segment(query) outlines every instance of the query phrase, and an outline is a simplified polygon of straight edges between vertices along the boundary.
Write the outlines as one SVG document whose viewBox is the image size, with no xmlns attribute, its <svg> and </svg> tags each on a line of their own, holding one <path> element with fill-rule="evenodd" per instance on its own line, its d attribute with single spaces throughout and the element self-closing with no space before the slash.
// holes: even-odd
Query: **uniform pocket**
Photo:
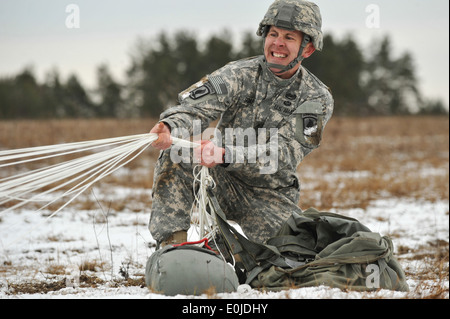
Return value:
<svg viewBox="0 0 450 319">
<path fill-rule="evenodd" d="M 294 113 L 296 121 L 296 131 L 295 136 L 297 140 L 305 147 L 310 149 L 314 149 L 319 147 L 322 137 L 324 121 L 324 116 L 323 107 L 321 103 L 315 102 L 305 102 L 297 108 L 297 109 Z"/>
</svg>

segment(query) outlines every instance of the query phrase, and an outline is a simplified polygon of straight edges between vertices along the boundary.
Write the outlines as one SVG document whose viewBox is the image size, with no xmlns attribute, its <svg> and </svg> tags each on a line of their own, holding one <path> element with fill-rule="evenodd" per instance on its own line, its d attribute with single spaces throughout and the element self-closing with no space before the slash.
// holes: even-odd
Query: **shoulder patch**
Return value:
<svg viewBox="0 0 450 319">
<path fill-rule="evenodd" d="M 301 113 L 318 114 L 323 114 L 324 110 L 322 109 L 324 109 L 321 103 L 317 102 L 308 101 L 300 105 L 294 113 L 297 114 Z"/>
<path fill-rule="evenodd" d="M 218 95 L 224 95 L 228 94 L 228 90 L 225 82 L 222 77 L 218 76 L 212 76 L 208 78 L 209 81 Z"/>
<path fill-rule="evenodd" d="M 191 92 L 192 92 L 201 87 L 208 81 L 206 80 L 208 79 L 204 78 L 202 80 L 194 84 L 184 91 L 179 94 L 179 100 L 180 102 L 184 100 L 189 97 L 190 97 Z"/>
<path fill-rule="evenodd" d="M 191 99 L 196 100 L 200 99 L 201 98 L 210 94 L 214 94 L 215 92 L 213 88 L 208 84 L 210 83 L 206 83 L 202 86 L 197 88 L 192 91 L 191 91 L 189 95 Z"/>
</svg>

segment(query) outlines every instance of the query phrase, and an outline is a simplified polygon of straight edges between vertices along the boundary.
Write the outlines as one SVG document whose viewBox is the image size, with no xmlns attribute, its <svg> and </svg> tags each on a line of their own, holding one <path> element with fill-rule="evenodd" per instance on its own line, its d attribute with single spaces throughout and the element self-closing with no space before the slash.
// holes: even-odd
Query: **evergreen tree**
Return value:
<svg viewBox="0 0 450 319">
<path fill-rule="evenodd" d="M 65 88 L 61 82 L 59 73 L 57 69 L 54 69 L 47 73 L 46 78 L 44 85 L 46 89 L 48 97 L 48 108 L 51 109 L 51 113 L 49 115 L 50 118 L 59 118 L 64 116 L 65 112 L 64 106 L 65 100 Z"/>
<path fill-rule="evenodd" d="M 303 65 L 309 69 L 314 74 L 329 87 L 333 94 L 335 101 L 335 114 L 340 115 L 360 115 L 365 113 L 365 96 L 360 81 L 360 77 L 365 65 L 363 55 L 361 49 L 349 34 L 342 42 L 338 42 L 329 34 L 324 36 L 324 50 L 321 52 L 316 51 L 310 58 L 304 60 Z"/>
<path fill-rule="evenodd" d="M 254 33 L 250 32 L 246 32 L 243 37 L 242 44 L 240 49 L 237 53 L 235 58 L 236 60 L 250 57 L 259 56 L 263 54 L 263 42 L 261 38 L 256 36 Z"/>
<path fill-rule="evenodd" d="M 142 115 L 147 116 L 157 116 L 167 107 L 176 102 L 176 91 L 179 86 L 177 82 L 177 69 L 178 65 L 173 53 L 173 48 L 167 35 L 163 33 L 158 37 L 157 47 L 151 49 L 148 53 L 144 55 L 143 61 L 139 63 L 142 70 L 138 70 L 137 76 L 141 76 L 138 86 L 142 93 Z"/>
<path fill-rule="evenodd" d="M 233 50 L 233 46 L 231 40 L 231 36 L 229 32 L 224 32 L 221 37 L 214 35 L 206 42 L 206 46 L 203 56 L 205 75 L 214 71 L 222 67 L 234 59 Z"/>
<path fill-rule="evenodd" d="M 97 106 L 96 114 L 100 117 L 117 117 L 120 113 L 123 106 L 122 89 L 121 85 L 116 82 L 113 78 L 109 71 L 108 66 L 104 64 L 98 67 L 97 72 L 98 83 L 97 92 L 100 100 Z"/>
<path fill-rule="evenodd" d="M 198 48 L 198 43 L 195 35 L 185 32 L 180 32 L 175 34 L 174 41 L 174 50 L 173 54 L 177 64 L 177 72 L 174 77 L 178 78 L 177 82 L 178 87 L 182 90 L 187 88 L 204 76 L 204 61 Z M 180 93 L 178 92 L 174 94 Z"/>
<path fill-rule="evenodd" d="M 63 108 L 65 117 L 76 118 L 80 118 L 84 117 L 86 118 L 95 117 L 96 113 L 94 106 L 89 97 L 87 93 L 79 81 L 76 75 L 71 75 L 67 81 L 64 87 L 64 101 Z"/>
<path fill-rule="evenodd" d="M 414 67 L 411 55 L 408 53 L 403 54 L 400 58 L 396 59 L 392 58 L 392 47 L 390 39 L 387 36 L 382 39 L 380 43 L 376 43 L 372 50 L 373 54 L 368 60 L 366 69 L 362 76 L 368 103 L 373 113 L 385 115 L 392 115 L 405 114 L 420 109 L 421 99 L 417 86 L 417 80 L 415 74 Z"/>
<path fill-rule="evenodd" d="M 4 78 L 0 79 L 0 119 L 9 119 L 14 118 L 14 113 L 13 115 L 14 110 L 13 106 L 12 91 L 14 87 L 14 82 L 12 79 L 8 78 Z"/>
<path fill-rule="evenodd" d="M 17 119 L 20 118 L 28 119 L 35 118 L 43 118 L 49 116 L 51 113 L 49 94 L 45 87 L 38 84 L 31 68 L 27 68 L 14 78 L 4 79 L 0 81 L 0 114 L 5 118 Z"/>
</svg>

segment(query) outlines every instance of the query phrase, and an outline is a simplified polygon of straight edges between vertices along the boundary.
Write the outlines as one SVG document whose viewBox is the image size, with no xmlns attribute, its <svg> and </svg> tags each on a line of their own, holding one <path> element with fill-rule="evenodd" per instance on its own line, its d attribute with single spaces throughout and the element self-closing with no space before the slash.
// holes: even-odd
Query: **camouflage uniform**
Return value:
<svg viewBox="0 0 450 319">
<path fill-rule="evenodd" d="M 300 0 L 276 0 L 271 6 L 260 25 L 257 34 L 265 38 L 270 26 L 301 31 L 304 35 L 298 57 L 288 66 L 270 65 L 263 56 L 233 62 L 218 70 L 180 94 L 180 105 L 171 108 L 161 115 L 161 120 L 170 126 L 174 135 L 178 129 L 188 130 L 190 135 L 194 133 L 194 121 L 201 121 L 201 131 L 207 129 L 211 122 L 220 119 L 216 128 L 215 143 L 226 149 L 226 164 L 209 170 L 217 185 L 214 192 L 227 218 L 238 222 L 250 240 L 264 242 L 275 234 L 283 222 L 289 218 L 294 211 L 298 211 L 300 184 L 296 171 L 303 158 L 319 146 L 325 125 L 332 116 L 334 102 L 329 89 L 303 66 L 289 79 L 278 78 L 270 69 L 291 69 L 302 60 L 301 53 L 309 40 L 320 51 L 324 42 L 321 29 L 322 22 L 319 8 L 311 2 Z M 154 238 L 160 242 L 165 240 L 173 233 L 189 229 L 190 223 L 190 212 L 194 198 L 193 187 L 193 159 L 178 164 L 170 159 L 171 149 L 161 152 L 155 171 L 152 211 L 149 228 Z M 246 138 L 243 145 L 241 135 L 232 133 L 252 128 L 257 139 Z M 261 160 L 269 153 L 275 155 L 276 161 Z M 275 128 L 276 134 L 271 133 Z"/>
<path fill-rule="evenodd" d="M 248 162 L 249 153 L 256 151 L 256 145 L 246 145 L 243 163 L 235 163 L 230 155 L 235 153 L 235 145 L 226 145 L 228 167 L 219 166 L 209 170 L 216 183 L 215 194 L 228 218 L 239 223 L 248 237 L 254 241 L 264 242 L 275 234 L 279 227 L 298 207 L 300 184 L 296 173 L 297 167 L 306 155 L 319 146 L 323 129 L 330 118 L 333 110 L 333 100 L 328 88 L 305 68 L 301 66 L 297 75 L 287 80 L 279 79 L 267 68 L 261 56 L 231 63 L 202 80 L 199 84 L 179 95 L 182 103 L 161 114 L 161 120 L 173 129 L 182 127 L 193 133 L 193 121 L 197 119 L 201 120 L 202 130 L 206 129 L 213 120 L 220 119 L 217 129 L 224 138 L 226 128 L 278 129 L 277 141 L 278 165 L 276 172 L 269 174 L 261 174 L 262 162 Z M 174 232 L 188 229 L 190 222 L 189 214 L 193 201 L 193 168 L 196 164 L 172 163 L 170 149 L 161 153 L 155 172 L 150 230 L 155 240 L 162 241 Z M 318 130 L 314 135 L 304 135 L 307 128 L 302 125 L 310 119 L 316 119 Z M 207 94 L 197 98 L 196 95 Z"/>
</svg>

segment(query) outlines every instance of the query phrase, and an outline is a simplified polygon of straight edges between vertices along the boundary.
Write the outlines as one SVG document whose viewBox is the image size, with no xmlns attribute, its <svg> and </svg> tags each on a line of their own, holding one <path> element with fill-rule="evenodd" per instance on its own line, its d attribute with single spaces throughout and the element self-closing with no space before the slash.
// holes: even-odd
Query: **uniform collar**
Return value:
<svg viewBox="0 0 450 319">
<path fill-rule="evenodd" d="M 260 60 L 260 63 L 262 70 L 263 79 L 267 82 L 272 83 L 280 87 L 286 87 L 290 85 L 294 82 L 295 82 L 298 77 L 302 75 L 299 74 L 304 72 L 300 71 L 304 68 L 301 65 L 300 67 L 297 71 L 291 78 L 287 79 L 283 79 L 275 75 L 268 67 L 264 57 L 262 56 Z"/>
</svg>

